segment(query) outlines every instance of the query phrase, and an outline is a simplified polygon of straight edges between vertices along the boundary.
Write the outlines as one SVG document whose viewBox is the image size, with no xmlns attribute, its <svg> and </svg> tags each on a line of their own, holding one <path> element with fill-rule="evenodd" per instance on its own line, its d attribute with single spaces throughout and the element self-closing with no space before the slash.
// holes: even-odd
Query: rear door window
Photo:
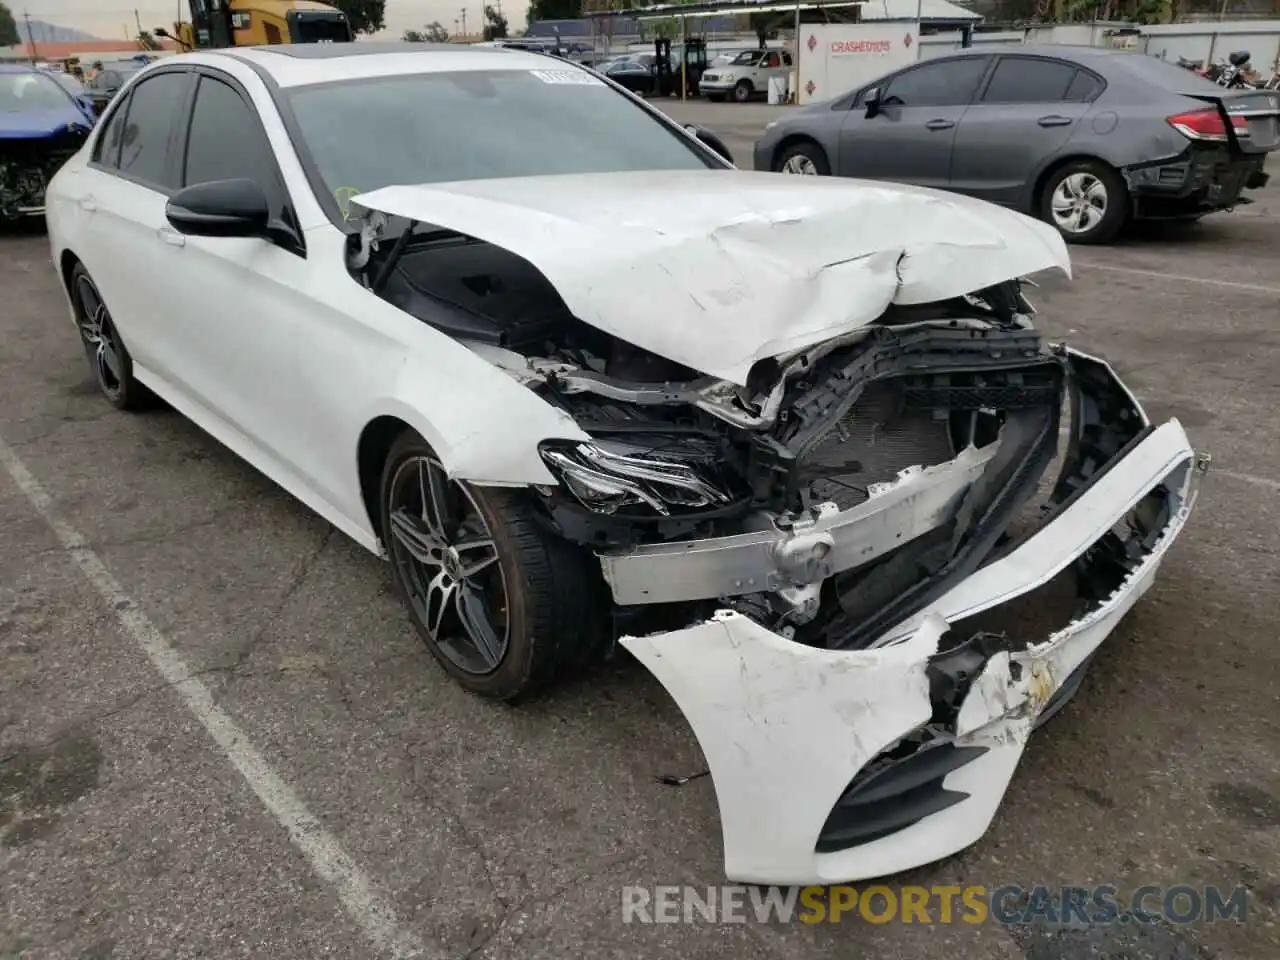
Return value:
<svg viewBox="0 0 1280 960">
<path fill-rule="evenodd" d="M 118 167 L 123 133 L 129 104 L 122 100 L 110 113 L 95 144 L 91 160 L 113 170 Z"/>
<path fill-rule="evenodd" d="M 1048 103 L 1087 100 L 1101 88 L 1094 76 L 1072 64 L 1054 60 L 1006 56 L 999 59 L 982 99 L 983 103 Z"/>
<path fill-rule="evenodd" d="M 1105 86 L 1100 78 L 1086 70 L 1079 69 L 1067 91 L 1066 100 L 1072 102 L 1090 101 L 1099 95 Z"/>
<path fill-rule="evenodd" d="M 187 93 L 188 73 L 166 72 L 144 79 L 132 88 L 122 134 L 118 168 L 121 173 L 146 184 L 172 190 L 176 185 L 170 173 L 169 145 Z"/>
</svg>

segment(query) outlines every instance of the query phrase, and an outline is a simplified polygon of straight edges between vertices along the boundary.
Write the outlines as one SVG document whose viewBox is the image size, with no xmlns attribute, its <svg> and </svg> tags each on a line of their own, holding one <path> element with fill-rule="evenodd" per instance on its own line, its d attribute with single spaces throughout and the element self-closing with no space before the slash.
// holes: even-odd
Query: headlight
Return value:
<svg viewBox="0 0 1280 960">
<path fill-rule="evenodd" d="M 553 471 L 581 503 L 596 512 L 613 514 L 622 506 L 641 504 L 646 505 L 662 516 L 670 516 L 670 507 L 696 508 L 728 503 L 732 497 L 701 477 L 694 468 L 678 461 L 611 451 L 595 443 L 543 445 L 540 453 Z"/>
<path fill-rule="evenodd" d="M 765 126 L 764 130 L 767 131 L 771 129 L 777 125 L 779 121 L 774 120 L 768 122 Z"/>
</svg>

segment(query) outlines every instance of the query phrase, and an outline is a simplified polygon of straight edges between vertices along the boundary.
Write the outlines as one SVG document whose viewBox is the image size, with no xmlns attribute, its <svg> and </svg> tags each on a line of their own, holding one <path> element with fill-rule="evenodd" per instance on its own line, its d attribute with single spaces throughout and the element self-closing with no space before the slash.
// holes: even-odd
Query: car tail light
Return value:
<svg viewBox="0 0 1280 960">
<path fill-rule="evenodd" d="M 1221 113 L 1215 108 L 1209 108 L 1188 112 L 1168 117 L 1167 122 L 1183 135 L 1194 140 L 1221 141 L 1227 140 L 1226 126 Z M 1243 117 L 1230 117 L 1236 137 L 1249 137 L 1247 120 Z"/>
</svg>

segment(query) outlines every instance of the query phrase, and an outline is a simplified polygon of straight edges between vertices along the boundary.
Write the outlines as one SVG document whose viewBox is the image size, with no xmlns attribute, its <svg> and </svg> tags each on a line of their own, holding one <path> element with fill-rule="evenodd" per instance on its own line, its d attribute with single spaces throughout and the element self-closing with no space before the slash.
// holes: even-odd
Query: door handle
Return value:
<svg viewBox="0 0 1280 960">
<path fill-rule="evenodd" d="M 185 235 L 179 232 L 171 226 L 167 226 L 158 228 L 157 233 L 167 244 L 178 247 L 184 247 L 186 240 Z"/>
<path fill-rule="evenodd" d="M 91 196 L 86 196 L 79 199 L 78 204 L 79 208 L 85 212 L 91 213 L 97 211 L 97 206 L 96 199 Z"/>
<path fill-rule="evenodd" d="M 927 130 L 942 130 L 954 128 L 955 122 L 943 119 L 935 119 L 927 122 L 925 125 Z"/>
<path fill-rule="evenodd" d="M 1050 115 L 1039 118 L 1037 122 L 1041 127 L 1054 127 L 1070 125 L 1074 122 L 1073 118 L 1057 115 Z"/>
</svg>

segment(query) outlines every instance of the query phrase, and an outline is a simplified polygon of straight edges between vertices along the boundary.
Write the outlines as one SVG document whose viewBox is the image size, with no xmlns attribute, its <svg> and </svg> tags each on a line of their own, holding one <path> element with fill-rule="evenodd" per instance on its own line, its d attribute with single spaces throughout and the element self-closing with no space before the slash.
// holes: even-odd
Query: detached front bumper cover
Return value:
<svg viewBox="0 0 1280 960">
<path fill-rule="evenodd" d="M 1076 485 L 1047 524 L 1009 553 L 972 573 L 865 649 L 836 650 L 800 645 L 729 609 L 687 629 L 621 640 L 665 686 L 687 717 L 707 759 L 720 805 L 727 876 L 733 881 L 778 884 L 828 884 L 888 875 L 943 858 L 975 842 L 989 827 L 1033 729 L 1074 693 L 1089 658 L 1150 585 L 1193 507 L 1203 466 L 1176 419 L 1155 428 L 1104 362 L 1070 350 L 1071 362 L 1103 373 L 1144 429 L 1110 460 L 1076 472 Z M 1115 586 L 1083 615 L 1041 641 L 976 634 L 962 643 L 942 643 L 949 630 L 963 636 L 963 620 L 1037 590 L 1072 565 L 1091 561 L 1109 564 Z M 1147 533 L 1123 542 L 1116 556 L 1113 530 L 1139 512 L 1147 518 Z"/>
</svg>

